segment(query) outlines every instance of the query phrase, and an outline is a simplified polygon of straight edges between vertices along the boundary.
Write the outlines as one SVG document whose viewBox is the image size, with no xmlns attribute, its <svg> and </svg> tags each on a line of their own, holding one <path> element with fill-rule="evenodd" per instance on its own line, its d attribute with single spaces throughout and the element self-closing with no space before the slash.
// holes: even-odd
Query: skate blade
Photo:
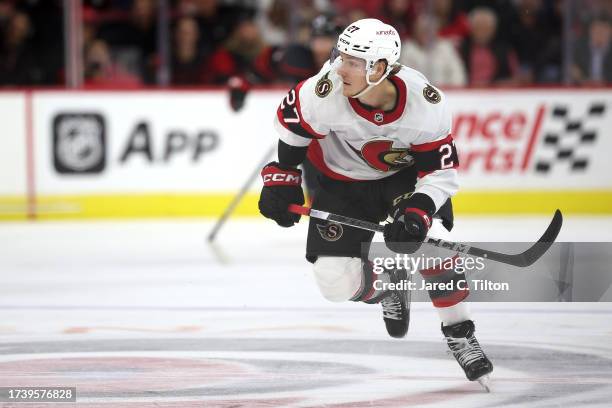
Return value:
<svg viewBox="0 0 612 408">
<path fill-rule="evenodd" d="M 483 387 L 486 392 L 490 393 L 491 391 L 490 382 L 491 384 L 490 376 L 487 374 L 483 376 L 477 379 L 477 380 L 482 387 Z"/>
</svg>

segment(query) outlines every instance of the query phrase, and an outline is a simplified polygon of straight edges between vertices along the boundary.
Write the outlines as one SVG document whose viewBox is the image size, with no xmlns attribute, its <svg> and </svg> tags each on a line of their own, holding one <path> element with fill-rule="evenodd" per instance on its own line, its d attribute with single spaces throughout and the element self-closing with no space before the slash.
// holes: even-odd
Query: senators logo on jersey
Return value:
<svg viewBox="0 0 612 408">
<path fill-rule="evenodd" d="M 333 223 L 330 222 L 325 225 L 315 224 L 322 238 L 327 241 L 333 242 L 338 240 L 342 237 L 343 233 L 343 228 L 341 224 Z"/>
<path fill-rule="evenodd" d="M 441 96 L 439 92 L 434 87 L 429 84 L 427 84 L 427 85 L 423 90 L 423 95 L 425 99 L 429 102 L 433 104 L 438 104 L 441 100 Z"/>
<path fill-rule="evenodd" d="M 414 161 L 407 148 L 392 148 L 393 141 L 387 140 L 376 140 L 365 143 L 359 151 L 347 142 L 348 146 L 366 163 L 372 168 L 382 172 L 397 170 L 413 165 Z"/>
<path fill-rule="evenodd" d="M 326 74 L 318 81 L 315 87 L 315 93 L 318 97 L 323 98 L 329 95 L 333 88 L 333 84 L 331 80 L 328 78 L 328 74 Z"/>
</svg>

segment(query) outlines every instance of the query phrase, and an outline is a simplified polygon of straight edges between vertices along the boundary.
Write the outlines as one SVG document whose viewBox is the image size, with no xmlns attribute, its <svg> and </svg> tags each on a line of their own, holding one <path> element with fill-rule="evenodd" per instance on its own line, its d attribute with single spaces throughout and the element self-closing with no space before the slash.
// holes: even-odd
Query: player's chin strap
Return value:
<svg viewBox="0 0 612 408">
<path fill-rule="evenodd" d="M 361 91 L 351 97 L 354 98 L 358 98 L 364 95 L 374 87 L 382 82 L 389 74 L 393 68 L 393 66 L 388 65 L 385 72 L 378 81 L 374 82 L 370 82 L 370 77 L 373 73 L 373 68 L 374 64 L 370 64 L 372 65 L 368 68 L 366 72 L 366 81 L 368 85 Z"/>
</svg>

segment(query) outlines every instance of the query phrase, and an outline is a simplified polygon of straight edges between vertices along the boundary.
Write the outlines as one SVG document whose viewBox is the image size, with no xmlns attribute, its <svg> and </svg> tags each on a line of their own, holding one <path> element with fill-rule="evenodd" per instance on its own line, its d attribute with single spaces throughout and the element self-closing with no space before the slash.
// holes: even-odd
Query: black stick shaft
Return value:
<svg viewBox="0 0 612 408">
<path fill-rule="evenodd" d="M 547 229 L 538 241 L 528 249 L 522 253 L 518 254 L 506 254 L 471 246 L 466 244 L 427 237 L 423 242 L 428 244 L 447 249 L 457 252 L 488 259 L 502 263 L 520 267 L 525 267 L 530 265 L 537 261 L 550 247 L 557 237 L 562 225 L 562 213 L 557 209 L 553 218 Z M 384 232 L 384 226 L 375 223 L 295 205 L 289 205 L 289 211 L 299 214 L 305 215 L 375 232 Z"/>
</svg>

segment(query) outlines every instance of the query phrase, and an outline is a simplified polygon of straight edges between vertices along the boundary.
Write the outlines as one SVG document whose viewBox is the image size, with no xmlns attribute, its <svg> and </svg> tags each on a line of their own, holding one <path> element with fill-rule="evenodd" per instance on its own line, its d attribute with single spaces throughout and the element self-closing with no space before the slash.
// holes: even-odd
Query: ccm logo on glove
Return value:
<svg viewBox="0 0 612 408">
<path fill-rule="evenodd" d="M 298 174 L 284 173 L 269 173 L 267 174 L 263 174 L 263 181 L 265 185 L 301 185 L 301 178 Z"/>
<path fill-rule="evenodd" d="M 301 186 L 301 170 L 294 167 L 282 165 L 276 162 L 270 162 L 262 169 L 261 174 L 264 185 L 261 192 L 259 203 L 259 209 L 262 215 L 277 222 L 278 225 L 285 227 L 290 227 L 299 221 L 301 215 L 288 212 L 288 205 L 293 204 L 304 205 L 304 195 Z"/>
<path fill-rule="evenodd" d="M 263 169 L 261 173 L 261 177 L 263 181 L 265 186 L 299 186 L 302 182 L 302 177 L 298 172 L 290 170 L 283 170 L 275 166 L 268 166 Z"/>
</svg>

